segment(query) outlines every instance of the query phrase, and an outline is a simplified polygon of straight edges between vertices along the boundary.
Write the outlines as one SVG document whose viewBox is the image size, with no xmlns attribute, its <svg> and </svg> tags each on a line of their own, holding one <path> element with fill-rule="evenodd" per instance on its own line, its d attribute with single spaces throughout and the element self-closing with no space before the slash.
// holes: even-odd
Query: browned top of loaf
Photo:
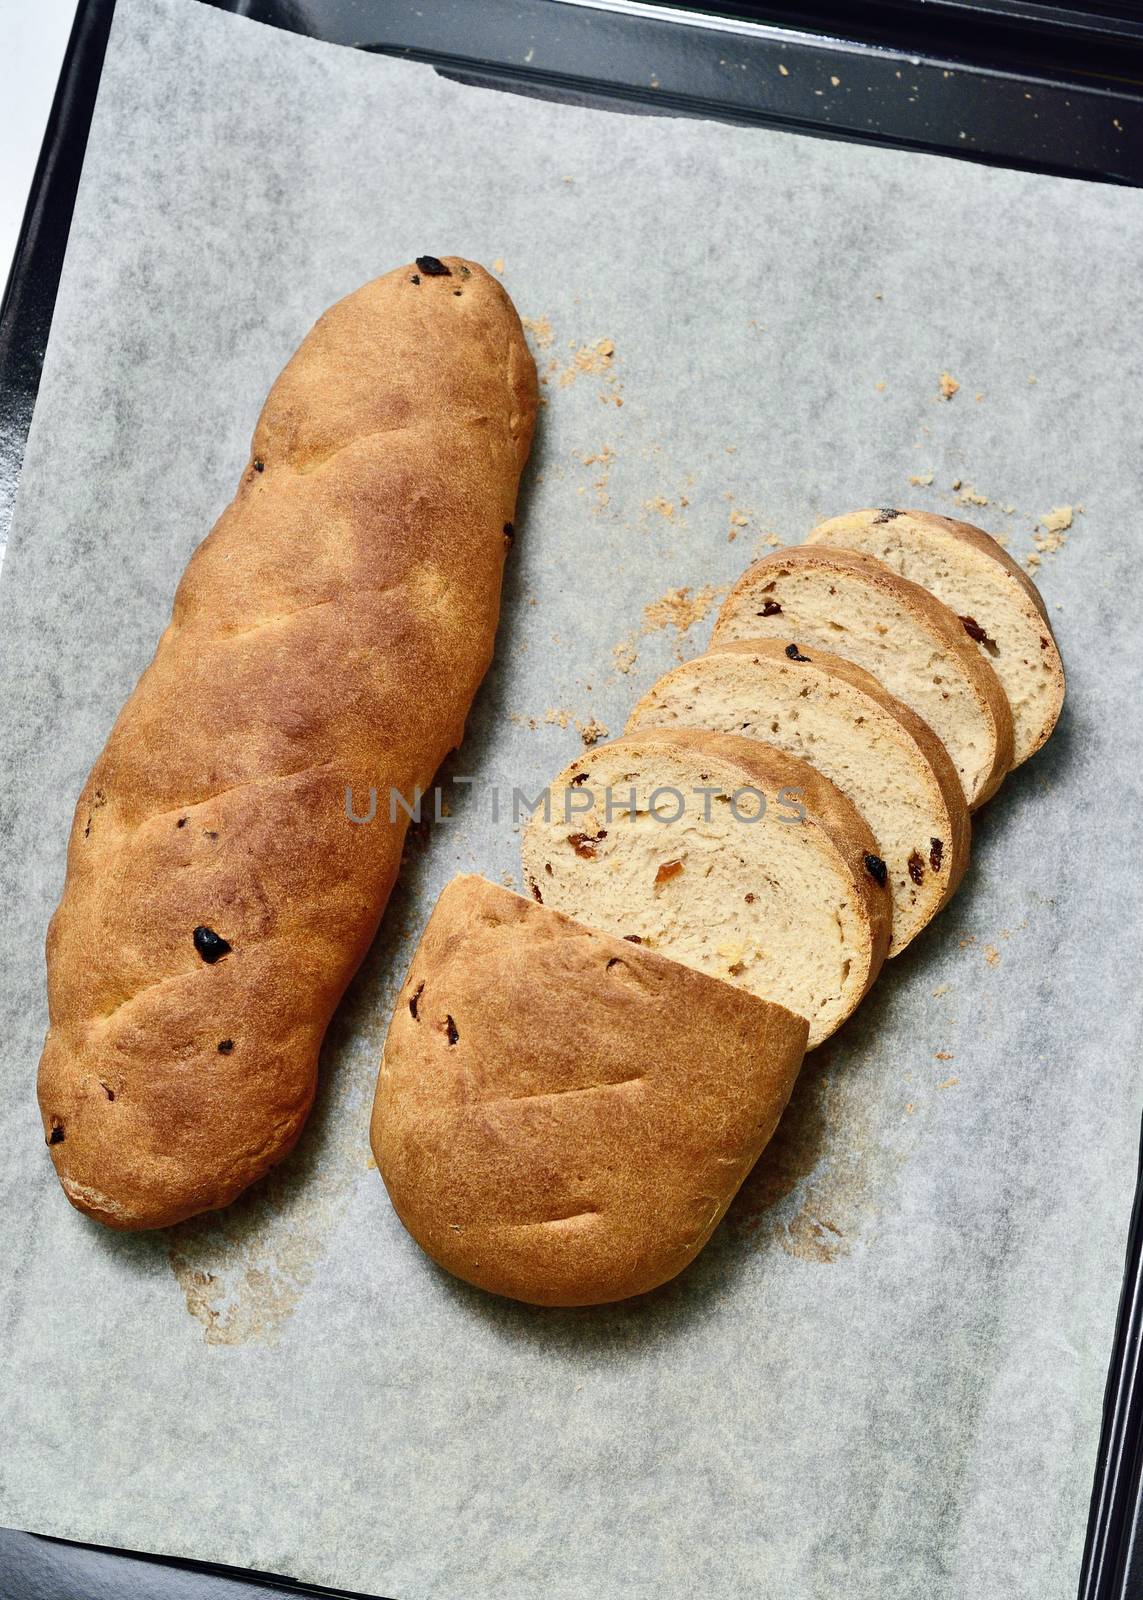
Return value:
<svg viewBox="0 0 1143 1600">
<path fill-rule="evenodd" d="M 1008 698 L 993 670 L 968 638 L 958 617 L 923 586 L 904 578 L 874 558 L 863 553 L 827 546 L 805 545 L 771 553 L 750 565 L 733 587 L 721 607 L 712 642 L 719 645 L 728 641 L 719 634 L 723 617 L 734 615 L 741 598 L 782 571 L 814 570 L 846 576 L 884 594 L 887 600 L 918 615 L 940 644 L 959 665 L 981 705 L 986 707 L 997 735 L 997 748 L 990 775 L 973 804 L 980 805 L 997 791 L 1010 767 L 1013 753 L 1013 724 Z"/>
<path fill-rule="evenodd" d="M 369 944 L 398 866 L 406 817 L 389 827 L 388 792 L 428 785 L 445 754 L 460 741 L 470 700 L 491 656 L 507 535 L 536 412 L 536 376 L 517 315 L 501 284 L 476 264 L 445 257 L 448 274 L 429 278 L 406 266 L 368 284 L 324 313 L 273 387 L 255 431 L 253 450 L 235 498 L 191 559 L 175 594 L 173 617 L 83 789 L 71 834 L 64 894 L 47 936 L 50 1030 L 40 1070 L 40 1102 L 56 1168 L 72 1201 L 111 1226 L 156 1227 L 228 1201 L 291 1147 L 312 1101 L 318 1047 L 333 1008 Z M 232 954 L 207 966 L 191 942 L 197 924 L 212 928 L 232 944 Z M 377 822 L 355 827 L 344 814 L 347 786 L 360 813 L 378 790 Z"/>
<path fill-rule="evenodd" d="M 397 1004 L 384 1052 L 370 1132 L 377 1163 L 399 1217 L 422 1248 L 446 1269 L 486 1290 L 538 1304 L 586 1306 L 648 1291 L 680 1271 L 703 1246 L 778 1122 L 801 1063 L 807 1023 L 782 1008 L 474 877 L 460 877 L 446 888 L 428 924 Z"/>
</svg>

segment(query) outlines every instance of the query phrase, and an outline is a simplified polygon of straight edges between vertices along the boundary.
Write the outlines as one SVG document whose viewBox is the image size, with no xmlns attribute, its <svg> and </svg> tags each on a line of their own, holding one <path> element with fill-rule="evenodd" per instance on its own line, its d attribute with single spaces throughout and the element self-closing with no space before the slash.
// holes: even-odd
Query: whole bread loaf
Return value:
<svg viewBox="0 0 1143 1600">
<path fill-rule="evenodd" d="M 614 1301 L 652 1289 L 680 1272 L 701 1250 L 777 1125 L 798 1073 L 806 1040 L 806 1022 L 791 1012 L 655 953 L 583 925 L 477 877 L 460 877 L 447 887 L 433 912 L 396 1005 L 381 1064 L 371 1130 L 373 1152 L 397 1214 L 419 1245 L 442 1267 L 485 1290 L 536 1304 L 571 1306 Z"/>
<path fill-rule="evenodd" d="M 472 262 L 424 257 L 352 293 L 320 318 L 269 393 L 236 496 L 192 558 L 176 592 L 172 620 L 95 765 L 75 810 L 63 896 L 47 934 L 49 1029 L 39 1072 L 44 1134 L 68 1199 L 111 1227 L 154 1228 L 224 1205 L 292 1149 L 312 1103 L 320 1043 L 333 1011 L 372 939 L 398 870 L 407 818 L 390 791 L 411 800 L 461 738 L 470 702 L 490 659 L 520 474 L 529 451 L 537 402 L 536 374 L 514 307 L 497 281 Z"/>
</svg>

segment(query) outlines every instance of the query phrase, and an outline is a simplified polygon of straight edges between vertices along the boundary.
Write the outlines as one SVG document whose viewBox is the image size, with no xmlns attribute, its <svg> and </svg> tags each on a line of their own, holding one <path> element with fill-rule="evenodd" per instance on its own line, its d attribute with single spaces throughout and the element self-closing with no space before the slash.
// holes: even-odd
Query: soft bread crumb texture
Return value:
<svg viewBox="0 0 1143 1600">
<path fill-rule="evenodd" d="M 851 804 L 811 766 L 756 740 L 693 730 L 643 731 L 585 753 L 550 785 L 550 814 L 535 812 L 522 843 L 525 877 L 534 898 L 586 923 L 643 945 L 783 1005 L 808 1019 L 810 1048 L 827 1038 L 855 1008 L 881 967 L 890 939 L 892 903 L 888 886 L 878 881 L 875 836 Z"/>
<path fill-rule="evenodd" d="M 446 753 L 460 742 L 471 698 L 490 661 L 520 473 L 529 451 L 537 403 L 536 373 L 516 312 L 501 285 L 474 262 L 426 257 L 368 284 L 323 314 L 269 392 L 236 496 L 192 557 L 176 591 L 172 620 L 98 759 L 75 809 L 63 895 L 47 935 L 49 1030 L 38 1074 L 44 1136 L 71 1203 L 114 1228 L 158 1228 L 225 1205 L 293 1148 L 313 1101 L 319 1047 L 331 1014 L 370 943 L 399 867 L 406 817 L 390 827 L 386 796 L 427 788 Z M 381 798 L 373 823 L 357 826 L 347 817 L 347 788 L 359 813 L 372 787 Z"/>
<path fill-rule="evenodd" d="M 863 670 L 823 650 L 792 660 L 781 640 L 732 641 L 673 669 L 657 682 L 630 715 L 628 734 L 656 727 L 704 728 L 759 739 L 806 761 L 838 788 L 870 825 L 877 841 L 877 854 L 887 863 L 893 899 L 893 935 L 888 954 L 898 955 L 948 901 L 964 875 L 970 852 L 970 821 L 957 773 L 944 749 L 927 725 Z"/>
<path fill-rule="evenodd" d="M 956 616 L 924 588 L 901 577 L 872 556 L 840 549 L 803 546 L 763 558 L 751 566 L 731 591 L 718 614 L 712 642 L 762 637 L 796 641 L 800 647 L 823 648 L 865 669 L 928 724 L 953 758 L 970 809 L 995 794 L 1012 761 L 1012 720 L 1007 698 L 992 668 L 979 653 Z"/>
<path fill-rule="evenodd" d="M 382 1058 L 371 1127 L 372 1149 L 396 1212 L 416 1242 L 444 1269 L 485 1290 L 541 1306 L 592 1305 L 639 1295 L 674 1277 L 701 1251 L 775 1129 L 799 1071 L 806 1039 L 805 1019 L 647 950 L 587 927 L 476 877 L 460 877 L 447 886 L 431 916 L 394 1011 Z"/>
<path fill-rule="evenodd" d="M 1030 578 L 991 536 L 971 524 L 921 511 L 870 508 L 830 519 L 812 530 L 806 544 L 853 549 L 874 557 L 903 577 L 926 588 L 960 618 L 967 633 L 999 679 L 1010 704 L 1014 732 L 1013 766 L 1019 765 L 1041 748 L 1057 724 L 1065 694 L 1064 666 L 1041 596 Z"/>
</svg>

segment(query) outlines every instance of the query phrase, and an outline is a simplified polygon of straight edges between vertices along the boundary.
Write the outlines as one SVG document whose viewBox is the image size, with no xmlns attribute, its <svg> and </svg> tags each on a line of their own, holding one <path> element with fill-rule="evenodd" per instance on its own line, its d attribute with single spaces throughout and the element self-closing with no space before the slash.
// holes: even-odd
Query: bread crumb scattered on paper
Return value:
<svg viewBox="0 0 1143 1600">
<path fill-rule="evenodd" d="M 999 950 L 993 945 L 990 944 L 985 947 L 985 959 L 990 967 L 995 967 L 999 965 L 1001 959 Z"/>
<path fill-rule="evenodd" d="M 932 997 L 937 998 L 942 997 L 949 992 L 951 986 L 947 983 L 943 983 L 932 991 Z"/>
<path fill-rule="evenodd" d="M 665 519 L 669 520 L 674 518 L 676 508 L 674 503 L 661 495 L 643 501 L 643 511 L 657 513 Z"/>
<path fill-rule="evenodd" d="M 505 267 L 504 257 L 497 257 L 492 263 L 492 267 L 495 272 L 499 274 L 503 274 Z"/>
<path fill-rule="evenodd" d="M 548 349 L 554 341 L 554 331 L 549 318 L 545 315 L 537 317 L 521 316 L 521 322 L 524 328 L 532 333 L 537 349 Z"/>
<path fill-rule="evenodd" d="M 630 673 L 637 660 L 637 651 L 631 639 L 627 638 L 621 641 L 613 647 L 613 663 L 616 671 L 625 674 Z"/>
<path fill-rule="evenodd" d="M 946 401 L 950 401 L 960 389 L 961 385 L 949 372 L 945 371 L 940 374 L 938 382 L 940 398 Z"/>
<path fill-rule="evenodd" d="M 910 485 L 920 487 L 928 487 L 934 482 L 934 474 L 931 470 L 918 474 L 913 474 L 909 476 L 908 481 Z"/>
<path fill-rule="evenodd" d="M 608 737 L 609 729 L 593 717 L 582 723 L 577 722 L 576 726 L 580 734 L 584 746 L 590 746 Z"/>
<path fill-rule="evenodd" d="M 953 1075 L 937 1086 L 939 1090 L 946 1089 L 955 1086 L 959 1083 L 959 1078 Z"/>
<path fill-rule="evenodd" d="M 549 707 L 544 713 L 544 723 L 556 725 L 562 728 L 567 728 L 572 718 L 572 713 L 566 709 Z"/>
<path fill-rule="evenodd" d="M 959 483 L 953 487 L 958 490 L 955 497 L 957 503 L 963 505 L 986 506 L 990 503 L 988 495 L 983 494 L 970 484 L 960 487 Z"/>
<path fill-rule="evenodd" d="M 647 634 L 672 626 L 681 635 L 706 617 L 714 605 L 727 591 L 727 586 L 705 585 L 693 592 L 688 586 L 669 590 L 659 599 L 644 606 L 644 620 L 641 632 Z"/>
<path fill-rule="evenodd" d="M 942 1061 L 948 1061 L 954 1059 L 952 1052 L 941 1050 L 936 1052 L 935 1053 L 935 1059 Z"/>
<path fill-rule="evenodd" d="M 887 385 L 885 380 L 878 380 L 874 385 L 875 390 L 878 392 L 885 392 Z"/>
</svg>

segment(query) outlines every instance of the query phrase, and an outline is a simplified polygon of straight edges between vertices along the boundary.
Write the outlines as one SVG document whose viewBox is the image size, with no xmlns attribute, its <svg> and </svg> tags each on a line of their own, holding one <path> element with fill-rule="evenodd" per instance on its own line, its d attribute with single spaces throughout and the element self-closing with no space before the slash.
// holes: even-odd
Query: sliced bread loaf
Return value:
<svg viewBox="0 0 1143 1600">
<path fill-rule="evenodd" d="M 540 1305 L 575 1306 L 614 1301 L 652 1289 L 680 1272 L 701 1250 L 778 1123 L 799 1069 L 806 1038 L 805 1019 L 649 951 L 584 926 L 476 877 L 461 877 L 445 889 L 430 919 L 398 1001 L 385 1045 L 371 1126 L 372 1149 L 396 1212 L 417 1243 L 443 1268 L 488 1291 Z"/>
<path fill-rule="evenodd" d="M 889 942 L 892 910 L 887 871 L 869 826 L 846 798 L 810 765 L 757 740 L 695 730 L 648 730 L 590 750 L 552 782 L 547 814 L 538 810 L 528 825 L 523 848 L 525 874 L 534 898 L 583 921 L 751 990 L 808 1018 L 810 1048 L 829 1036 L 857 1006 L 882 964 Z"/>
<path fill-rule="evenodd" d="M 868 670 L 891 693 L 924 719 L 944 744 L 957 769 L 969 807 L 974 808 L 995 793 L 1012 761 L 1012 718 L 1007 698 L 995 673 L 970 640 L 955 615 L 923 587 L 899 576 L 871 556 L 830 548 L 803 547 L 777 552 L 754 563 L 731 590 L 718 614 L 713 642 L 767 637 L 828 650 Z"/>
<path fill-rule="evenodd" d="M 626 727 L 629 735 L 655 727 L 703 728 L 761 739 L 812 764 L 852 802 L 874 831 L 878 854 L 887 864 L 893 899 L 893 929 L 889 956 L 901 952 L 953 894 L 967 868 L 970 846 L 970 819 L 958 776 L 945 749 L 927 724 L 864 670 L 824 650 L 797 650 L 792 658 L 781 640 L 731 641 L 675 668 L 660 679 L 636 706 Z"/>
<path fill-rule="evenodd" d="M 957 615 L 963 628 L 996 673 L 1010 702 L 1014 726 L 1014 767 L 1044 745 L 1059 717 L 1065 690 L 1063 665 L 1042 598 L 1027 574 L 986 532 L 970 524 L 927 512 L 883 508 L 858 511 L 822 522 L 809 536 L 806 544 L 850 549 L 873 556 L 910 581 L 923 585 Z"/>
</svg>

